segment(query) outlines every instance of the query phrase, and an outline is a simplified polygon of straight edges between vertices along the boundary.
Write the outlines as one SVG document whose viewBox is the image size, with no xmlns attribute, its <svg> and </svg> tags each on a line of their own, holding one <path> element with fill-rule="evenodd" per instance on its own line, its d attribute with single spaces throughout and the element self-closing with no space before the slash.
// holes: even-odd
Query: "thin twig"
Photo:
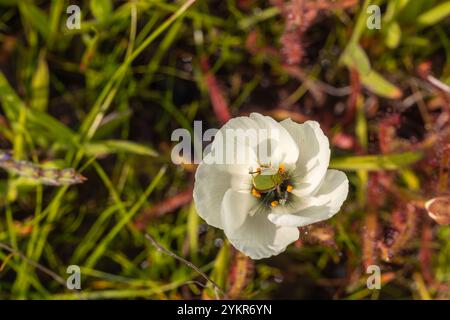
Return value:
<svg viewBox="0 0 450 320">
<path fill-rule="evenodd" d="M 46 274 L 52 278 L 57 282 L 66 288 L 67 286 L 66 280 L 51 270 L 37 262 L 29 258 L 25 255 L 19 251 L 14 249 L 11 247 L 1 242 L 0 243 L 0 249 L 4 249 L 6 251 L 11 253 L 11 254 L 19 256 L 22 259 L 27 263 Z M 78 291 L 75 291 L 75 295 L 81 299 L 83 299 Z"/>
<path fill-rule="evenodd" d="M 226 293 L 220 288 L 220 286 L 207 275 L 191 262 L 179 256 L 165 248 L 161 245 L 152 237 L 147 233 L 146 232 L 145 237 L 158 251 L 165 253 L 179 261 L 183 263 L 194 270 L 198 273 L 207 281 L 213 286 L 216 297 L 219 301 L 220 298 L 218 294 L 219 293 L 226 297 Z"/>
<path fill-rule="evenodd" d="M 51 270 L 42 265 L 35 261 L 29 258 L 22 253 L 5 244 L 0 242 L 0 248 L 5 250 L 13 254 L 18 256 L 26 262 L 31 265 L 38 269 L 52 278 L 56 281 L 64 286 L 66 286 L 66 281 L 60 276 Z"/>
</svg>

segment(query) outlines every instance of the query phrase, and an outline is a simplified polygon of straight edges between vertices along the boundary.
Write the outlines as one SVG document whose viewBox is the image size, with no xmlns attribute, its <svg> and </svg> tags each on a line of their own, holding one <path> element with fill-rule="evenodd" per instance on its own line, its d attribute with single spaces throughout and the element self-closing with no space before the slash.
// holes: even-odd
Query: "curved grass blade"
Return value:
<svg viewBox="0 0 450 320">
<path fill-rule="evenodd" d="M 407 152 L 398 154 L 382 155 L 354 156 L 337 158 L 330 160 L 330 168 L 345 170 L 354 171 L 363 169 L 375 171 L 380 170 L 392 170 L 401 169 L 421 159 L 423 154 L 419 152 Z"/>
</svg>

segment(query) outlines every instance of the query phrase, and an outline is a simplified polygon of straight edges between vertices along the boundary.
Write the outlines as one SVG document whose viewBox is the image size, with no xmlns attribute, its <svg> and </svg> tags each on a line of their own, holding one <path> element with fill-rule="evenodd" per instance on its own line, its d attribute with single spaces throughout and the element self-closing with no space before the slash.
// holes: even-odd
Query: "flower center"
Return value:
<svg viewBox="0 0 450 320">
<path fill-rule="evenodd" d="M 263 203 L 267 206 L 275 207 L 279 205 L 285 205 L 289 197 L 289 193 L 293 191 L 293 187 L 289 182 L 289 176 L 283 164 L 281 164 L 277 170 L 268 165 L 262 165 L 254 171 L 249 173 L 252 175 L 253 188 L 252 188 L 251 192 L 254 197 L 261 199 Z"/>
</svg>

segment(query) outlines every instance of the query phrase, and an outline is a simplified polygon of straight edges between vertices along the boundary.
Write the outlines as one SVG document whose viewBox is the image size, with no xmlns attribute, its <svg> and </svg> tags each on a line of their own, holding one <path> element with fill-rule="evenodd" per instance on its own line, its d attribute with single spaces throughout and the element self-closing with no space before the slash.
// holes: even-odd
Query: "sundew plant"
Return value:
<svg viewBox="0 0 450 320">
<path fill-rule="evenodd" d="M 450 0 L 231 0 L 40 1 L 0 0 L 0 299 L 450 299 Z"/>
</svg>

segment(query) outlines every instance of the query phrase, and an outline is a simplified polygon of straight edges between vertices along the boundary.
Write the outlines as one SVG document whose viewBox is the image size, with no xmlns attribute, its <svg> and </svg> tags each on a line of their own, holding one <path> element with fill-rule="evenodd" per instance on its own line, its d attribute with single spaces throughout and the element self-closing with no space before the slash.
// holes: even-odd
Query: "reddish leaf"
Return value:
<svg viewBox="0 0 450 320">
<path fill-rule="evenodd" d="M 215 76 L 210 72 L 209 63 L 207 57 L 203 56 L 200 62 L 202 70 L 204 74 L 206 83 L 209 90 L 210 99 L 213 107 L 213 110 L 219 122 L 223 124 L 224 123 L 231 119 L 231 115 L 229 109 L 228 104 L 220 87 Z"/>
</svg>

